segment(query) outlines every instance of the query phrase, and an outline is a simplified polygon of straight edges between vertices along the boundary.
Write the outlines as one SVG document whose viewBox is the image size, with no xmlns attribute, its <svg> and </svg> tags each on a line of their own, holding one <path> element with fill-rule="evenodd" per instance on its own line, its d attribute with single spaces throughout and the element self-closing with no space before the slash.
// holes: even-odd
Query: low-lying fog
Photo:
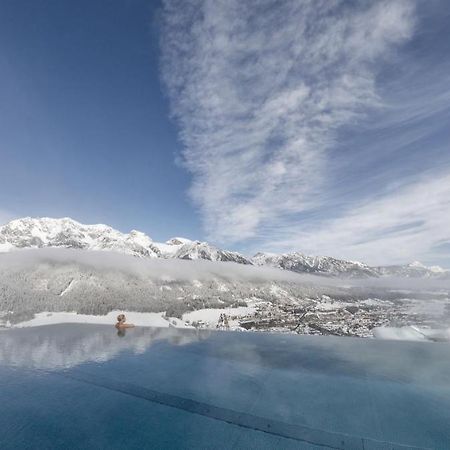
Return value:
<svg viewBox="0 0 450 450">
<path fill-rule="evenodd" d="M 281 281 L 299 284 L 303 283 L 324 286 L 333 286 L 344 287 L 349 286 L 366 287 L 370 286 L 393 289 L 422 290 L 431 290 L 450 289 L 450 280 L 407 278 L 392 278 L 388 277 L 363 279 L 330 277 L 319 275 L 303 274 L 267 267 L 245 265 L 229 262 L 217 262 L 202 260 L 189 261 L 178 259 L 144 259 L 112 252 L 68 249 L 45 248 L 43 249 L 30 249 L 0 254 L 0 271 L 9 270 L 19 271 L 32 269 L 39 265 L 47 264 L 49 268 L 61 265 L 80 265 L 98 271 L 118 271 L 156 281 L 163 280 L 172 281 L 217 280 L 245 282 L 273 282 Z"/>
<path fill-rule="evenodd" d="M 147 312 L 165 312 L 167 316 L 181 318 L 186 312 L 210 308 L 234 308 L 253 304 L 257 312 L 247 328 L 270 331 L 292 331 L 309 334 L 331 334 L 365 336 L 372 335 L 371 329 L 380 326 L 399 326 L 410 325 L 447 327 L 450 314 L 449 296 L 450 280 L 374 278 L 359 279 L 329 277 L 297 273 L 270 268 L 250 266 L 227 262 L 143 259 L 111 252 L 95 252 L 67 249 L 36 249 L 0 254 L 0 323 L 16 323 L 33 318 L 35 313 L 47 311 L 55 312 L 74 311 L 81 314 L 102 315 L 115 310 Z"/>
</svg>

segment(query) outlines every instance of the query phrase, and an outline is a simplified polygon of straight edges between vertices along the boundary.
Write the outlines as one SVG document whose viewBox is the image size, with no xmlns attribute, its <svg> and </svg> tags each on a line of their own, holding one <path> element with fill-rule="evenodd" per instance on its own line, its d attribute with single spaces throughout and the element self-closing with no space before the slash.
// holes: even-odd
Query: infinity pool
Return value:
<svg viewBox="0 0 450 450">
<path fill-rule="evenodd" d="M 120 336 L 113 327 L 72 324 L 0 331 L 0 448 L 67 449 L 140 449 L 144 448 L 169 449 L 309 449 L 318 448 L 361 449 L 450 448 L 450 347 L 448 343 L 419 343 L 253 333 L 214 332 L 156 328 L 135 328 Z"/>
</svg>

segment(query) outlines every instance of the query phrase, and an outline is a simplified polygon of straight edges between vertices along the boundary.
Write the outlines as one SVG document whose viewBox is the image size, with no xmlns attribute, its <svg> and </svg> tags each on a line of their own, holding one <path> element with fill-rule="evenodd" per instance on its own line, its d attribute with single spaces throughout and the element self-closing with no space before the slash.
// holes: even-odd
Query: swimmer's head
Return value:
<svg viewBox="0 0 450 450">
<path fill-rule="evenodd" d="M 117 321 L 120 322 L 125 322 L 126 318 L 124 314 L 119 314 L 117 317 Z"/>
</svg>

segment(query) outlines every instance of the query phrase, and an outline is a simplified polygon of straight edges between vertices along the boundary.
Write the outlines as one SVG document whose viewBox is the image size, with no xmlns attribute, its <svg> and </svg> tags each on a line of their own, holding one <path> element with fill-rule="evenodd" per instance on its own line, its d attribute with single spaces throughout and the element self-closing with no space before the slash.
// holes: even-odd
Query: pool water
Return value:
<svg viewBox="0 0 450 450">
<path fill-rule="evenodd" d="M 318 448 L 363 449 L 450 448 L 450 346 L 446 343 L 420 343 L 347 338 L 255 333 L 218 332 L 156 328 L 134 328 L 120 335 L 112 326 L 67 324 L 0 331 L 0 448 L 66 449 L 183 448 L 206 449 L 313 449 Z"/>
</svg>

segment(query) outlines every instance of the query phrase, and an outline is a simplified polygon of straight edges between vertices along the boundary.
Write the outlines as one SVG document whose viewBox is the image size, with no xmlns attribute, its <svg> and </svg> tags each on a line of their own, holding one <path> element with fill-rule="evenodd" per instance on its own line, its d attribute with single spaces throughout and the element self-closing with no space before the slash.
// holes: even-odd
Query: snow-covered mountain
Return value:
<svg viewBox="0 0 450 450">
<path fill-rule="evenodd" d="M 0 228 L 0 251 L 7 251 L 22 248 L 35 248 L 56 247 L 73 248 L 89 250 L 108 250 L 136 256 L 157 258 L 161 251 L 153 245 L 153 241 L 143 233 L 133 230 L 128 234 L 124 234 L 108 226 L 100 224 L 94 225 L 84 225 L 69 218 L 56 219 L 48 218 L 24 218 L 11 221 Z"/>
<path fill-rule="evenodd" d="M 69 218 L 54 219 L 50 218 L 27 218 L 12 221 L 0 228 L 0 252 L 10 251 L 23 248 L 38 248 L 55 247 L 110 251 L 146 258 L 155 258 L 195 260 L 201 259 L 213 261 L 222 261 L 273 267 L 300 273 L 309 273 L 328 276 L 341 276 L 358 278 L 367 277 L 380 277 L 384 276 L 418 278 L 450 278 L 450 271 L 435 266 L 427 267 L 417 262 L 406 265 L 397 265 L 372 267 L 360 262 L 344 260 L 326 256 L 310 256 L 297 252 L 283 254 L 257 253 L 251 260 L 239 253 L 220 249 L 206 242 L 194 241 L 180 237 L 174 237 L 163 243 L 155 242 L 147 235 L 139 231 L 133 230 L 129 233 L 123 233 L 103 224 L 85 225 Z"/>
<path fill-rule="evenodd" d="M 253 264 L 263 266 L 269 266 L 301 273 L 313 273 L 332 276 L 344 275 L 348 277 L 375 277 L 379 275 L 374 269 L 365 264 L 358 262 L 343 260 L 325 256 L 310 256 L 297 252 L 279 255 L 268 253 L 257 253 L 252 259 Z"/>
<path fill-rule="evenodd" d="M 159 250 L 161 258 L 175 258 L 189 260 L 196 260 L 200 259 L 213 261 L 234 262 L 242 264 L 252 264 L 251 261 L 239 253 L 220 249 L 206 242 L 194 241 L 184 238 L 176 237 L 170 239 L 164 243 L 153 243 L 153 246 Z"/>
<path fill-rule="evenodd" d="M 214 261 L 228 261 L 246 264 L 251 264 L 249 260 L 239 253 L 222 250 L 205 242 L 195 241 L 179 237 L 173 238 L 164 243 L 155 242 L 144 233 L 134 230 L 127 234 L 102 224 L 92 225 L 85 225 L 68 218 L 57 219 L 49 218 L 27 218 L 14 220 L 0 228 L 0 251 L 9 251 L 22 248 L 35 248 L 58 247 L 91 250 L 106 250 L 140 257 L 157 258 L 175 258 L 192 260 L 197 259 L 202 259 Z"/>
<path fill-rule="evenodd" d="M 406 265 L 396 265 L 376 267 L 374 268 L 379 275 L 383 276 L 415 278 L 446 278 L 450 276 L 450 271 L 444 269 L 438 266 L 426 266 L 419 262 L 416 261 Z"/>
<path fill-rule="evenodd" d="M 238 253 L 219 249 L 205 242 L 191 241 L 183 244 L 179 247 L 174 255 L 175 258 L 191 260 L 199 259 L 203 259 L 215 261 L 229 261 L 244 264 L 252 264 L 250 260 Z"/>
<path fill-rule="evenodd" d="M 370 266 L 361 262 L 338 259 L 326 256 L 310 256 L 297 252 L 282 254 L 265 253 L 259 252 L 251 260 L 254 265 L 275 267 L 300 273 L 311 273 L 330 276 L 342 276 L 355 278 L 376 277 L 424 278 L 429 278 L 446 279 L 450 278 L 450 271 L 437 266 L 426 266 L 416 261 L 410 264 L 402 265 Z"/>
</svg>

